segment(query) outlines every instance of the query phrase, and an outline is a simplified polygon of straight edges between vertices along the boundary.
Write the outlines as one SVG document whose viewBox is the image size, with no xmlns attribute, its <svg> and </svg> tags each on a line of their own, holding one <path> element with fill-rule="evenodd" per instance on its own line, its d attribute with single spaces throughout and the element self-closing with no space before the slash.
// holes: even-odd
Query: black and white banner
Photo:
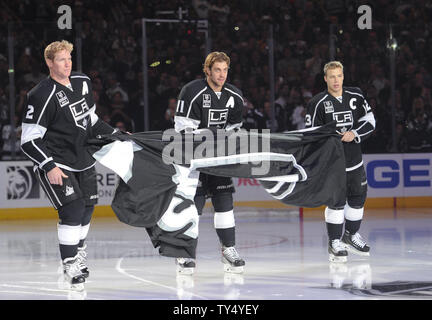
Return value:
<svg viewBox="0 0 432 320">
<path fill-rule="evenodd" d="M 256 179 L 272 197 L 286 204 L 306 207 L 329 206 L 341 206 L 345 204 L 346 183 L 343 148 L 333 125 L 297 132 L 274 134 L 252 131 L 199 130 L 188 134 L 179 134 L 172 131 L 109 135 L 93 141 L 96 151 L 93 156 L 103 165 L 117 173 L 121 178 L 112 203 L 112 207 L 119 220 L 127 224 L 138 227 L 145 227 L 154 245 L 162 255 L 174 257 L 194 257 L 198 235 L 198 215 L 193 201 L 200 172 L 215 175 L 251 179 Z"/>
</svg>

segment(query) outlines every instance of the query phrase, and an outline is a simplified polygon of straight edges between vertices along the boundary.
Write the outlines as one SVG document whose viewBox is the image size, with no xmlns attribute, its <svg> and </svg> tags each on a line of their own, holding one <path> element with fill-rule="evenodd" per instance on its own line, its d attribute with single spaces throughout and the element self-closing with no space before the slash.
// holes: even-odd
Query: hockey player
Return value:
<svg viewBox="0 0 432 320">
<path fill-rule="evenodd" d="M 324 66 L 324 79 L 327 84 L 327 90 L 318 94 L 310 100 L 305 117 L 305 127 L 313 127 L 336 121 L 337 131 L 341 136 L 346 162 L 347 188 L 347 199 L 344 207 L 325 207 L 325 218 L 329 240 L 328 248 L 330 261 L 343 262 L 347 260 L 347 251 L 361 255 L 369 255 L 370 248 L 358 232 L 362 221 L 367 193 L 367 181 L 362 159 L 361 142 L 371 134 L 375 127 L 375 118 L 361 90 L 356 87 L 343 87 L 344 74 L 342 64 L 337 61 L 331 61 Z M 345 224 L 345 231 L 342 238 L 344 222 Z"/>
<path fill-rule="evenodd" d="M 192 81 L 186 84 L 182 89 L 178 97 L 176 113 L 174 119 L 176 132 L 189 131 L 204 128 L 215 128 L 229 130 L 233 130 L 242 127 L 243 98 L 241 90 L 226 82 L 231 59 L 223 52 L 212 52 L 205 59 L 203 70 L 206 78 Z M 239 255 L 235 248 L 235 221 L 233 209 L 233 198 L 234 186 L 231 178 L 214 176 L 200 173 L 200 180 L 194 200 L 199 215 L 201 215 L 207 198 L 210 197 L 214 208 L 214 226 L 221 244 L 222 260 L 226 272 L 242 273 L 245 262 Z M 194 259 L 177 258 L 177 272 L 192 274 L 196 265 Z"/>
<path fill-rule="evenodd" d="M 34 171 L 42 187 L 53 206 L 58 211 L 59 221 L 57 226 L 59 245 L 65 279 L 74 289 L 81 289 L 89 273 L 86 263 L 86 250 L 85 240 L 89 230 L 91 217 L 98 197 L 96 178 L 95 161 L 87 150 L 87 140 L 95 135 L 113 133 L 114 129 L 98 118 L 95 112 L 96 108 L 93 98 L 91 80 L 86 75 L 72 71 L 72 64 L 71 53 L 74 45 L 64 40 L 51 43 L 45 48 L 44 57 L 49 70 L 49 76 L 33 88 L 27 95 L 27 103 L 23 116 L 21 143 L 22 150 L 35 164 Z"/>
</svg>

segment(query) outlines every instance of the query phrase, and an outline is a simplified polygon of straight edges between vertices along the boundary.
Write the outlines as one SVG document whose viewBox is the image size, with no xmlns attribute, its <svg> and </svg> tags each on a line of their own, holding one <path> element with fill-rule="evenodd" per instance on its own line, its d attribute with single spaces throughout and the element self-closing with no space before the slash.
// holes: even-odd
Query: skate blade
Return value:
<svg viewBox="0 0 432 320">
<path fill-rule="evenodd" d="M 346 264 L 334 263 L 330 262 L 329 265 L 329 270 L 331 274 L 336 274 L 347 273 L 349 270 L 348 266 Z"/>
<path fill-rule="evenodd" d="M 224 284 L 225 286 L 238 285 L 243 285 L 244 283 L 244 278 L 243 274 L 237 274 L 226 272 L 224 274 Z"/>
<path fill-rule="evenodd" d="M 86 290 L 76 291 L 78 290 L 69 290 L 68 295 L 68 300 L 85 300 L 87 298 L 87 294 Z"/>
<path fill-rule="evenodd" d="M 177 266 L 177 274 L 182 275 L 193 275 L 194 271 L 195 268 L 183 268 L 179 266 Z"/>
<path fill-rule="evenodd" d="M 224 272 L 238 274 L 240 274 L 244 272 L 244 267 L 242 266 L 235 267 L 228 264 L 224 264 Z"/>
<path fill-rule="evenodd" d="M 350 252 L 351 253 L 361 256 L 369 257 L 370 256 L 370 252 L 363 252 L 358 250 L 354 248 L 349 245 L 346 245 L 346 250 Z"/>
<path fill-rule="evenodd" d="M 79 283 L 77 284 L 70 284 L 70 290 L 75 291 L 83 291 L 85 290 L 84 283 Z"/>
<path fill-rule="evenodd" d="M 62 280 L 64 281 L 59 281 L 58 284 L 59 289 L 75 291 L 79 292 L 84 291 L 85 291 L 84 282 L 82 283 L 72 284 L 66 280 Z"/>
<path fill-rule="evenodd" d="M 176 277 L 177 290 L 189 290 L 193 288 L 194 288 L 194 277 L 187 275 L 177 274 Z"/>
<path fill-rule="evenodd" d="M 329 261 L 332 262 L 339 263 L 343 263 L 347 262 L 347 256 L 343 256 L 341 257 L 335 256 L 331 254 L 329 254 Z"/>
</svg>

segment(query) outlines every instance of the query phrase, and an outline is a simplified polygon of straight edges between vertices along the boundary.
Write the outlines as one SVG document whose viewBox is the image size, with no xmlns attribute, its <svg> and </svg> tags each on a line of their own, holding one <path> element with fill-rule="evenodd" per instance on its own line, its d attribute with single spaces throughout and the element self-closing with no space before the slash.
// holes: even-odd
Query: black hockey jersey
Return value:
<svg viewBox="0 0 432 320">
<path fill-rule="evenodd" d="M 70 78 L 72 90 L 49 77 L 39 83 L 27 95 L 27 106 L 24 111 L 22 127 L 21 148 L 30 159 L 43 170 L 48 171 L 56 166 L 71 171 L 83 171 L 95 165 L 95 160 L 88 151 L 87 139 L 100 134 L 108 134 L 114 132 L 113 128 L 98 118 L 95 112 L 96 108 L 93 98 L 91 81 L 86 75 L 72 71 Z"/>
<path fill-rule="evenodd" d="M 175 118 L 175 129 L 179 132 L 187 128 L 196 129 L 214 127 L 220 129 L 226 129 L 228 130 L 241 127 L 242 123 L 242 115 L 244 103 L 241 90 L 230 84 L 225 83 L 221 90 L 220 99 L 209 85 L 205 79 L 198 79 L 190 82 L 183 87 L 178 97 Z"/>
<path fill-rule="evenodd" d="M 343 143 L 346 162 L 346 170 L 351 171 L 363 165 L 361 147 L 360 143 L 370 135 L 375 128 L 375 118 L 369 105 L 360 89 L 356 87 L 343 87 L 342 101 L 331 95 L 327 90 L 320 93 L 313 97 L 309 102 L 307 108 L 307 113 L 305 116 L 305 124 L 306 128 L 319 126 L 336 120 L 336 129 L 339 133 L 343 133 L 347 131 L 352 131 L 355 135 L 355 139 L 351 142 L 347 143 Z"/>
</svg>

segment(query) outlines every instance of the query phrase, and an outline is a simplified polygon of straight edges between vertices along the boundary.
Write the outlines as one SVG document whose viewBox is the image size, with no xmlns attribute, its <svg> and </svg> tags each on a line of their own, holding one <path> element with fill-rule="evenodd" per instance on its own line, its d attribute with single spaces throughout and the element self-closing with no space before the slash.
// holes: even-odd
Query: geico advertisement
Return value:
<svg viewBox="0 0 432 320">
<path fill-rule="evenodd" d="M 364 155 L 363 157 L 368 183 L 368 198 L 387 197 L 432 196 L 431 182 L 432 178 L 432 154 L 384 154 Z M 0 161 L 0 170 L 2 179 L 0 179 L 0 208 L 46 207 L 51 205 L 49 201 L 35 177 L 32 163 L 28 161 Z M 234 197 L 235 201 L 259 201 L 274 200 L 259 184 L 257 180 L 253 179 L 235 178 L 233 182 L 236 190 Z M 99 199 L 98 205 L 110 205 L 118 182 L 118 176 L 110 170 L 96 163 Z"/>
<path fill-rule="evenodd" d="M 368 182 L 368 197 L 401 197 L 424 196 L 432 196 L 432 189 L 431 185 L 432 177 L 432 154 L 428 153 L 418 153 L 416 154 L 376 154 L 363 156 Z"/>
</svg>

